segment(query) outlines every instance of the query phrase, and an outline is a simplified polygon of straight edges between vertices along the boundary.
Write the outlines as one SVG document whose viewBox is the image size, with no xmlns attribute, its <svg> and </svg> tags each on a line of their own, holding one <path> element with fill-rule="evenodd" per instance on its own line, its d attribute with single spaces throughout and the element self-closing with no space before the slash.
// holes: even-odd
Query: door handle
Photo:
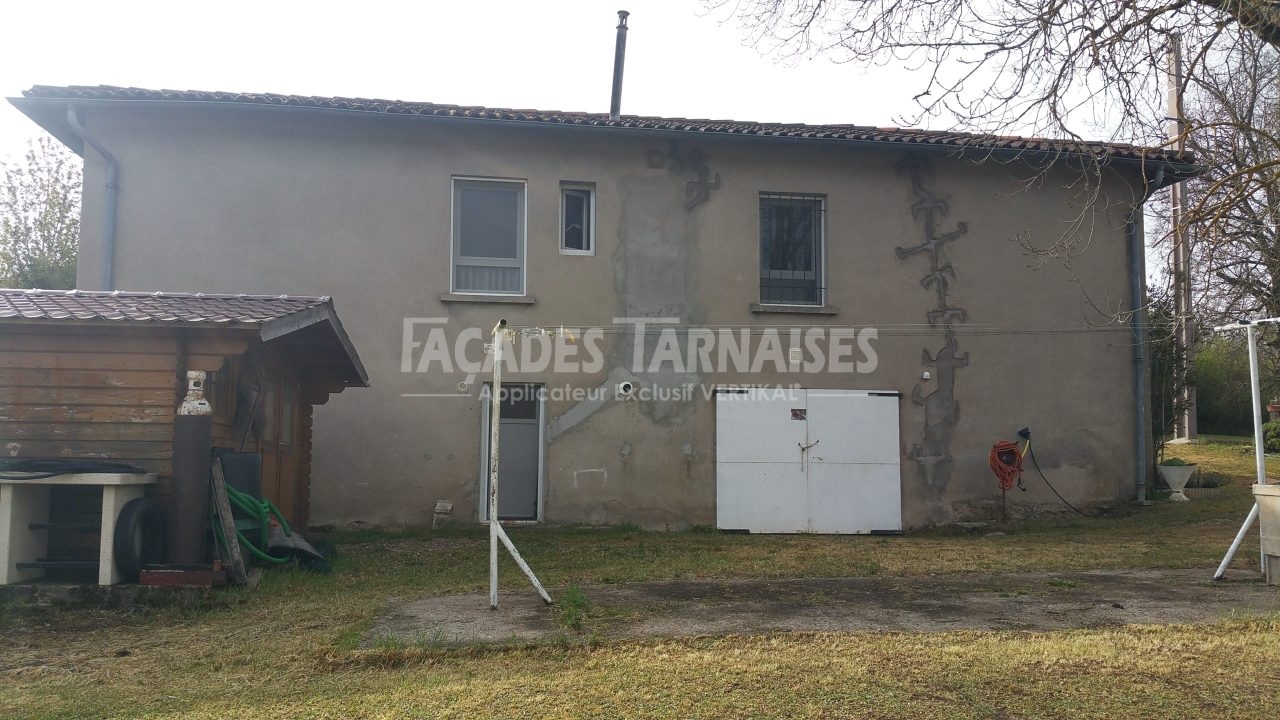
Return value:
<svg viewBox="0 0 1280 720">
<path fill-rule="evenodd" d="M 806 444 L 798 442 L 797 444 L 800 450 L 800 463 L 803 470 L 805 466 L 806 456 L 807 451 L 818 444 L 821 440 L 815 440 L 814 442 Z"/>
</svg>

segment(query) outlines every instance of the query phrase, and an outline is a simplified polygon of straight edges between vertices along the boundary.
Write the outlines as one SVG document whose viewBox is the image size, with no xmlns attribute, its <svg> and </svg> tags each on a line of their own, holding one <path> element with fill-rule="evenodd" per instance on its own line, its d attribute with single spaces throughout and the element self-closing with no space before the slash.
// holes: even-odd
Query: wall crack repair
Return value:
<svg viewBox="0 0 1280 720">
<path fill-rule="evenodd" d="M 940 231 L 938 226 L 948 211 L 948 202 L 926 186 L 925 177 L 928 169 L 921 158 L 915 155 L 906 157 L 899 169 L 908 175 L 915 199 L 910 208 L 913 219 L 923 222 L 923 242 L 910 247 L 897 247 L 894 252 L 900 261 L 923 254 L 928 260 L 928 270 L 920 280 L 921 287 L 934 291 L 935 302 L 925 315 L 928 323 L 943 330 L 945 343 L 933 353 L 926 347 L 922 354 L 922 366 L 932 370 L 934 389 L 926 394 L 926 380 L 919 380 L 912 389 L 911 402 L 924 408 L 925 420 L 921 441 L 913 445 L 910 456 L 916 463 L 925 485 L 938 499 L 948 484 L 951 460 L 950 447 L 951 439 L 960 417 L 960 408 L 955 393 L 956 372 L 969 364 L 969 353 L 960 351 L 954 325 L 967 319 L 965 309 L 952 305 L 950 295 L 956 276 L 954 267 L 943 255 L 944 248 L 968 232 L 967 224 L 961 220 L 952 230 Z"/>
</svg>

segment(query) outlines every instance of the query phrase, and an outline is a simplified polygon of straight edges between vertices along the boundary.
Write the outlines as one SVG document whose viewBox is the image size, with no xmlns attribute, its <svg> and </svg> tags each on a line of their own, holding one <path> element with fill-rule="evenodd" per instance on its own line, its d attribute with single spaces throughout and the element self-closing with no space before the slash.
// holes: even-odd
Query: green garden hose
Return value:
<svg viewBox="0 0 1280 720">
<path fill-rule="evenodd" d="M 265 551 L 268 545 L 271 517 L 275 518 L 286 536 L 292 536 L 292 531 L 287 521 L 278 509 L 267 499 L 259 500 L 249 494 L 243 493 L 228 485 L 225 490 L 234 513 L 237 509 L 244 515 L 258 522 L 260 529 L 260 538 L 256 544 L 237 528 L 236 535 L 253 556 L 265 562 L 280 564 L 288 563 L 291 558 L 272 556 Z M 229 544 L 214 510 L 212 525 L 218 540 L 223 548 L 229 550 Z"/>
</svg>

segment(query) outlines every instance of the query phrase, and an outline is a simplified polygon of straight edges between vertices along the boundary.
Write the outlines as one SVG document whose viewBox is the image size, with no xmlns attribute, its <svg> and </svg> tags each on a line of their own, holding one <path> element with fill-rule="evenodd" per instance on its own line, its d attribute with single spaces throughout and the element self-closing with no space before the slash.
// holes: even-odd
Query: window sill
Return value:
<svg viewBox="0 0 1280 720">
<path fill-rule="evenodd" d="M 534 296 L 526 295 L 482 294 L 442 293 L 437 298 L 444 303 L 478 303 L 501 304 L 531 305 L 536 303 Z"/>
<path fill-rule="evenodd" d="M 753 303 L 750 307 L 751 312 L 757 314 L 801 314 L 835 316 L 839 312 L 836 307 L 828 305 L 790 305 Z"/>
</svg>

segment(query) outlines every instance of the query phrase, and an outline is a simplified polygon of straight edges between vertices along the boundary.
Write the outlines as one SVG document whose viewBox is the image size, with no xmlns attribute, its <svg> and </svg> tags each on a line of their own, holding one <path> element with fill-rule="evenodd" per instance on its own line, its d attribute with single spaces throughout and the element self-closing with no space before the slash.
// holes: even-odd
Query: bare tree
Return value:
<svg viewBox="0 0 1280 720">
<path fill-rule="evenodd" d="M 0 164 L 0 283 L 6 286 L 54 289 L 75 288 L 82 179 L 79 159 L 47 136 L 30 143 L 24 164 Z"/>
<path fill-rule="evenodd" d="M 895 64 L 919 69 L 918 112 L 900 120 L 911 125 L 937 118 L 963 129 L 979 132 L 1032 134 L 1078 141 L 1087 136 L 1166 149 L 1187 145 L 1212 168 L 1191 190 L 1181 227 L 1198 245 L 1197 296 L 1219 313 L 1280 313 L 1280 253 L 1275 242 L 1276 202 L 1280 186 L 1275 97 L 1277 49 L 1280 44 L 1280 3 L 1276 0 L 703 0 L 710 7 L 731 10 L 748 33 L 747 42 L 783 56 L 824 56 L 865 66 Z M 1059 238 L 1024 239 L 1023 247 L 1042 259 L 1053 257 L 1066 263 L 1086 246 L 1098 216 L 1103 156 L 1086 165 L 1072 188 L 1086 209 Z M 1176 138 L 1171 138 L 1164 103 L 1172 36 L 1179 36 L 1185 60 L 1180 90 L 1192 111 Z M 1168 251 L 1173 227 L 1159 246 Z"/>
<path fill-rule="evenodd" d="M 1245 36 L 1226 48 L 1193 81 L 1189 91 L 1188 113 L 1193 117 L 1187 143 L 1207 171 L 1189 184 L 1193 271 L 1191 275 L 1202 320 L 1212 323 L 1241 318 L 1280 315 L 1280 50 L 1256 38 Z"/>
<path fill-rule="evenodd" d="M 1142 112 L 1159 102 L 1168 33 L 1181 33 L 1188 45 L 1188 76 L 1194 76 L 1219 38 L 1249 32 L 1273 44 L 1280 43 L 1280 4 L 1272 0 L 705 0 L 712 8 L 731 8 L 747 31 L 750 44 L 786 55 L 828 55 L 837 60 L 865 65 L 899 63 L 922 70 L 923 84 L 916 96 L 921 116 L 946 115 L 973 129 L 991 131 L 1018 128 L 1078 139 L 1081 124 L 1111 126 L 1114 134 L 1157 143 L 1163 139 L 1157 115 Z"/>
</svg>

